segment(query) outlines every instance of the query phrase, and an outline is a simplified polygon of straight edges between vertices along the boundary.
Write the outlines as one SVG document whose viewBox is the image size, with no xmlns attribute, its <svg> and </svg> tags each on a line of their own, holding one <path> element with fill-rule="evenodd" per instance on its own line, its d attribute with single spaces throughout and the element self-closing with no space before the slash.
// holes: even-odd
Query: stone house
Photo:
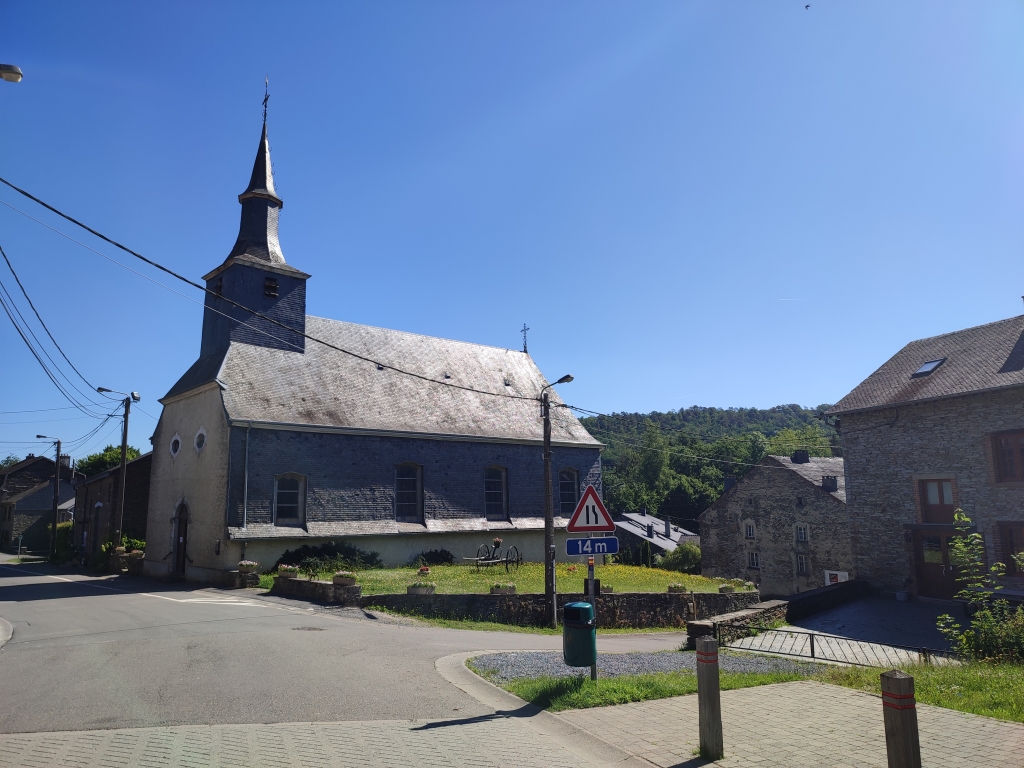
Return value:
<svg viewBox="0 0 1024 768">
<path fill-rule="evenodd" d="M 473 556 L 496 535 L 534 561 L 543 559 L 543 496 L 542 424 L 537 397 L 548 384 L 527 353 L 308 316 L 305 310 L 307 274 L 285 262 L 277 234 L 282 201 L 275 192 L 265 123 L 249 185 L 239 197 L 242 209 L 238 239 L 224 262 L 204 277 L 208 289 L 199 358 L 161 400 L 163 408 L 154 436 L 145 571 L 152 575 L 179 574 L 190 580 L 222 581 L 243 557 L 271 567 L 285 550 L 342 539 L 381 556 L 389 564 L 405 563 L 423 551 L 444 548 L 459 558 Z M 586 484 L 601 488 L 601 446 L 566 408 L 552 406 L 553 488 L 556 528 L 564 529 Z"/>
<path fill-rule="evenodd" d="M 950 598 L 957 589 L 947 545 L 953 534 L 953 511 L 962 507 L 984 537 L 989 561 L 1012 563 L 1010 556 L 1024 548 L 1024 315 L 985 325 L 911 342 L 830 409 L 842 437 L 856 574 L 885 592 L 907 591 L 923 597 Z M 1011 566 L 1006 594 L 1024 591 L 1024 576 Z"/>
<path fill-rule="evenodd" d="M 18 541 L 21 536 L 21 546 L 31 551 L 48 551 L 50 544 L 49 526 L 52 520 L 53 502 L 54 461 L 46 456 L 30 456 L 6 469 L 0 476 L 0 550 L 13 551 L 18 547 Z M 83 475 L 72 470 L 69 456 L 61 456 L 62 463 L 58 496 L 61 507 L 74 498 L 74 481 Z"/>
<path fill-rule="evenodd" d="M 120 479 L 120 465 L 78 482 L 76 487 L 74 543 L 87 558 L 97 554 L 102 543 L 111 541 L 116 534 Z M 152 451 L 128 462 L 125 468 L 126 473 L 123 529 L 124 535 L 130 538 L 146 540 L 146 532 L 152 463 Z"/>
<path fill-rule="evenodd" d="M 702 576 L 737 578 L 756 583 L 762 595 L 784 596 L 810 590 L 853 577 L 853 570 L 842 458 L 810 457 L 802 449 L 791 456 L 767 456 L 741 478 L 699 516 L 701 549 Z"/>
<path fill-rule="evenodd" d="M 614 535 L 620 539 L 620 554 L 629 549 L 632 562 L 639 562 L 645 543 L 652 554 L 662 555 L 675 550 L 680 543 L 691 542 L 700 545 L 699 535 L 674 525 L 668 519 L 648 515 L 644 509 L 639 513 L 623 513 L 616 516 L 615 522 L 616 530 Z"/>
</svg>

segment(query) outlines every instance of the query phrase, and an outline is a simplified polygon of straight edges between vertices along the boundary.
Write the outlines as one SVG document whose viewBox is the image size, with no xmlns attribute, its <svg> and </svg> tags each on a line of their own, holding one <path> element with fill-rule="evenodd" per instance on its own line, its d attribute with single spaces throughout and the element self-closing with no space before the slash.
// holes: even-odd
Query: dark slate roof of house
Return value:
<svg viewBox="0 0 1024 768">
<path fill-rule="evenodd" d="M 637 513 L 623 513 L 620 520 L 615 520 L 616 532 L 625 532 L 648 541 L 653 545 L 667 552 L 672 551 L 681 543 L 689 541 L 699 544 L 699 535 L 674 525 L 670 525 L 670 535 L 665 537 L 665 520 L 651 515 L 644 515 Z M 653 525 L 653 536 L 647 536 L 647 524 Z"/>
<path fill-rule="evenodd" d="M 215 380 L 223 389 L 224 404 L 231 421 L 313 427 L 338 427 L 346 430 L 539 442 L 543 432 L 536 396 L 547 383 L 529 355 L 523 352 L 308 316 L 305 329 L 309 335 L 355 353 L 436 380 L 503 395 L 497 397 L 433 383 L 377 366 L 309 340 L 305 354 L 233 342 L 226 353 L 198 360 L 164 398 L 175 396 Z M 552 407 L 552 442 L 601 447 L 567 408 Z M 561 404 L 557 394 L 552 394 L 552 404 Z"/>
<path fill-rule="evenodd" d="M 337 537 L 346 537 L 408 533 L 439 533 L 480 531 L 492 534 L 517 530 L 542 530 L 544 526 L 543 517 L 531 516 L 527 517 L 515 517 L 506 521 L 494 521 L 475 518 L 440 520 L 427 518 L 424 524 L 398 522 L 391 520 L 307 521 L 305 527 L 282 527 L 271 524 L 250 524 L 246 527 L 228 527 L 229 538 L 234 540 L 290 539 Z M 568 518 L 554 517 L 554 526 L 556 530 L 564 529 L 569 522 Z"/>
<path fill-rule="evenodd" d="M 890 407 L 915 402 L 939 399 L 1004 388 L 1024 385 L 1024 315 L 993 323 L 910 342 L 828 411 L 833 414 Z M 924 363 L 944 358 L 944 362 L 929 374 L 915 377 L 915 373 Z"/>
<path fill-rule="evenodd" d="M 810 457 L 807 463 L 793 463 L 790 457 L 773 455 L 766 458 L 766 460 L 771 460 L 781 466 L 791 470 L 820 489 L 823 476 L 836 476 L 838 489 L 830 494 L 841 502 L 846 503 L 844 464 L 844 459 L 836 457 Z"/>
<path fill-rule="evenodd" d="M 99 481 L 110 477 L 119 475 L 120 469 L 119 463 L 113 467 L 97 474 L 81 480 L 77 482 L 76 487 L 82 487 L 87 486 Z M 149 451 L 133 459 L 126 462 L 126 469 L 133 464 L 137 462 L 151 462 L 152 458 L 152 451 Z"/>
</svg>

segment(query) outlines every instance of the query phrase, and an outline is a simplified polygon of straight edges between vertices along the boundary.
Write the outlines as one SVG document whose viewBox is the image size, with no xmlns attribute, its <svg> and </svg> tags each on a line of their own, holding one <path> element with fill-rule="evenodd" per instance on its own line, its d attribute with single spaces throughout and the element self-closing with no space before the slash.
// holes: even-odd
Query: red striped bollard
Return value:
<svg viewBox="0 0 1024 768">
<path fill-rule="evenodd" d="M 699 743 L 701 756 L 713 760 L 721 759 L 724 752 L 720 694 L 718 647 L 717 640 L 711 636 L 703 636 L 696 639 L 697 683 L 699 718 Z"/>
<path fill-rule="evenodd" d="M 881 674 L 882 701 L 888 763 L 888 768 L 921 768 L 920 746 L 913 676 L 899 670 L 892 670 Z"/>
</svg>

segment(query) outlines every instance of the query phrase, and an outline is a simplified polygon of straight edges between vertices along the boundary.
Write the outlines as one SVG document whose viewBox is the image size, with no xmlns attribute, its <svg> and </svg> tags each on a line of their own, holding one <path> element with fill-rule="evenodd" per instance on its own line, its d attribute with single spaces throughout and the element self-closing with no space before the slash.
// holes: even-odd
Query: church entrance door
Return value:
<svg viewBox="0 0 1024 768">
<path fill-rule="evenodd" d="M 186 506 L 182 505 L 178 511 L 176 525 L 175 560 L 175 573 L 184 574 L 187 560 L 188 524 L 188 514 Z"/>
</svg>

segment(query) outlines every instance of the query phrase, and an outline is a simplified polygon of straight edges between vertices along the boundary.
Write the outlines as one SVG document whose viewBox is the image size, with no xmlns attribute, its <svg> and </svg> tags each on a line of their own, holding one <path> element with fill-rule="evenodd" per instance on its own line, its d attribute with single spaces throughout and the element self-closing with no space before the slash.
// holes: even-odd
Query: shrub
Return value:
<svg viewBox="0 0 1024 768">
<path fill-rule="evenodd" d="M 701 570 L 701 551 L 699 546 L 692 542 L 685 542 L 678 545 L 676 549 L 664 555 L 660 560 L 659 564 L 661 568 L 691 574 L 699 574 Z"/>
<path fill-rule="evenodd" d="M 51 559 L 53 562 L 62 563 L 70 560 L 73 555 L 72 536 L 73 523 L 69 521 L 57 523 L 56 544 L 54 555 Z M 47 525 L 48 531 L 52 530 L 52 525 Z"/>
<path fill-rule="evenodd" d="M 275 564 L 297 565 L 308 572 L 307 565 L 318 573 L 344 569 L 361 570 L 384 567 L 378 552 L 367 552 L 349 543 L 343 542 L 328 542 L 319 546 L 304 545 L 294 550 L 287 550 Z"/>
<path fill-rule="evenodd" d="M 413 567 L 444 565 L 455 565 L 455 555 L 446 549 L 436 549 L 422 552 L 413 559 L 410 564 Z"/>
<path fill-rule="evenodd" d="M 94 554 L 89 563 L 89 567 L 93 570 L 99 572 L 105 572 L 108 570 L 110 557 L 114 550 L 114 546 L 113 542 L 109 541 L 104 543 L 100 546 L 99 551 Z"/>
<path fill-rule="evenodd" d="M 960 534 L 949 541 L 949 556 L 951 564 L 956 568 L 956 579 L 961 588 L 956 595 L 956 599 L 967 601 L 974 609 L 969 628 L 965 629 L 948 614 L 939 615 L 937 622 L 939 630 L 946 636 L 954 650 L 967 657 L 983 661 L 1024 661 L 1024 607 L 1018 606 L 1014 611 L 1006 600 L 996 599 L 996 591 L 1003 587 L 997 580 L 1005 574 L 1006 565 L 998 562 L 986 567 L 984 542 L 980 533 L 970 532 L 971 519 L 959 508 L 954 514 L 954 525 Z"/>
<path fill-rule="evenodd" d="M 144 552 L 146 545 L 145 540 L 131 538 L 129 537 L 122 537 L 122 546 L 124 546 L 127 551 L 139 550 Z"/>
</svg>

